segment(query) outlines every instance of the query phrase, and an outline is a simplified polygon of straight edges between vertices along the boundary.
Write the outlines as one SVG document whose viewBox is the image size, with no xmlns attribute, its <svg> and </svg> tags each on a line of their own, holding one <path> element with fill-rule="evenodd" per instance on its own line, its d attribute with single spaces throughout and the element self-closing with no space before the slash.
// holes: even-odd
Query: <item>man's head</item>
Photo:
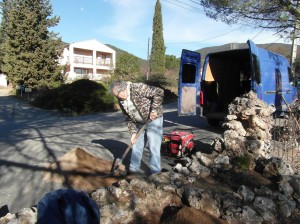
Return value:
<svg viewBox="0 0 300 224">
<path fill-rule="evenodd" d="M 119 99 L 121 100 L 125 100 L 127 97 L 127 83 L 125 81 L 119 80 L 114 82 L 110 85 L 110 89 L 111 93 Z"/>
</svg>

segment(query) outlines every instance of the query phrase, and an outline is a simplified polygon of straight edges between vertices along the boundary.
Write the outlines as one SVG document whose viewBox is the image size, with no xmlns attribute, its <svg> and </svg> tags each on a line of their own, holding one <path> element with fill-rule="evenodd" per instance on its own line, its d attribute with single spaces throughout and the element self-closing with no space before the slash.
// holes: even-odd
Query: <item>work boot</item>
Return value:
<svg viewBox="0 0 300 224">
<path fill-rule="evenodd" d="M 140 175 L 145 175 L 145 172 L 143 170 L 139 169 L 135 170 L 129 169 L 127 173 L 129 175 L 137 175 L 142 176 Z"/>
</svg>

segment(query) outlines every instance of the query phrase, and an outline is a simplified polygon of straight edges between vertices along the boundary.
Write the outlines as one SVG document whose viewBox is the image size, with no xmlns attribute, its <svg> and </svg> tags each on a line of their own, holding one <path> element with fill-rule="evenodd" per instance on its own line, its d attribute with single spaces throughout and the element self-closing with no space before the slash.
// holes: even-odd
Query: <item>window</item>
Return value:
<svg viewBox="0 0 300 224">
<path fill-rule="evenodd" d="M 182 75 L 181 80 L 182 78 L 182 83 L 195 83 L 196 75 L 196 66 L 194 65 L 188 64 L 184 64 L 182 68 Z"/>
<path fill-rule="evenodd" d="M 254 82 L 255 80 L 257 84 L 261 84 L 261 78 L 260 69 L 260 65 L 258 59 L 256 55 L 252 54 L 253 70 L 253 74 Z"/>
<path fill-rule="evenodd" d="M 88 75 L 89 74 L 89 70 L 88 69 L 76 68 L 75 69 L 75 73 L 77 74 L 84 75 Z"/>
</svg>

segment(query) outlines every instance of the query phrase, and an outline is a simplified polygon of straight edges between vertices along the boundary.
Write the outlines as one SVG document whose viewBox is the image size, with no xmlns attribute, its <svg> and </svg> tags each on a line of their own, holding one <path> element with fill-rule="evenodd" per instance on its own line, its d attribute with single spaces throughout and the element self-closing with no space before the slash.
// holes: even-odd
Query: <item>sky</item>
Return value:
<svg viewBox="0 0 300 224">
<path fill-rule="evenodd" d="M 143 59 L 147 59 L 148 52 L 151 51 L 152 25 L 156 0 L 50 0 L 53 10 L 53 16 L 59 16 L 60 20 L 59 24 L 51 29 L 61 37 L 63 41 L 69 43 L 88 40 L 95 39 L 104 44 L 110 44 L 125 51 Z M 246 43 L 249 38 L 257 44 L 272 43 L 291 43 L 283 40 L 269 31 L 244 27 L 238 24 L 231 26 L 225 24 L 208 18 L 201 9 L 197 10 L 193 9 L 189 6 L 190 1 L 184 0 L 160 0 L 162 11 L 164 40 L 166 48 L 166 54 L 180 57 L 182 49 L 197 50 L 206 47 L 210 47 L 217 46 L 229 43 Z"/>
</svg>

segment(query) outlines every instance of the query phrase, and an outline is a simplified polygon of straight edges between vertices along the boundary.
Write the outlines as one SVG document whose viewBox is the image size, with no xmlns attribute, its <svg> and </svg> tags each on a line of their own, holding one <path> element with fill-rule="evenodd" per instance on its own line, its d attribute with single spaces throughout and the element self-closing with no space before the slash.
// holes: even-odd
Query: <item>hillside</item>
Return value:
<svg viewBox="0 0 300 224">
<path fill-rule="evenodd" d="M 248 47 L 247 43 L 229 43 L 224 45 L 208 47 L 199 49 L 194 51 L 198 52 L 201 54 L 202 64 L 207 54 L 210 53 L 235 49 L 243 49 L 248 48 Z M 262 48 L 282 55 L 288 58 L 288 60 L 290 59 L 291 51 L 291 44 L 275 43 L 267 43 L 265 44 L 257 44 L 257 46 Z M 142 73 L 142 74 L 146 74 L 148 70 L 148 61 L 144 59 L 138 57 L 134 55 L 136 57 L 137 57 L 141 67 Z M 116 58 L 119 58 L 118 57 L 121 53 L 126 52 L 133 55 L 132 53 L 123 50 L 117 47 L 110 44 L 104 44 L 116 51 Z M 299 68 L 300 60 L 300 48 L 298 45 L 297 53 L 298 57 L 296 59 L 296 74 L 298 73 L 299 75 L 300 67 Z M 61 50 L 68 45 L 68 44 L 69 43 L 63 42 L 60 50 Z"/>
<path fill-rule="evenodd" d="M 248 48 L 248 47 L 247 43 L 228 43 L 228 44 L 203 48 L 194 51 L 200 52 L 199 53 L 203 56 L 201 57 L 205 57 L 206 54 L 220 51 L 224 51 L 233 49 L 237 49 Z M 283 55 L 288 58 L 290 57 L 291 51 L 291 44 L 275 43 L 268 43 L 264 44 L 258 44 L 256 45 L 264 49 Z M 115 46 L 109 44 L 105 44 L 109 47 L 115 50 L 117 57 L 120 53 L 125 52 L 125 51 Z M 146 60 L 139 58 L 139 59 L 142 64 L 146 64 L 147 62 Z M 297 52 L 298 56 L 300 53 L 300 47 L 298 47 Z"/>
<path fill-rule="evenodd" d="M 228 44 L 217 46 L 208 47 L 195 50 L 201 54 L 203 60 L 206 54 L 220 51 L 224 51 L 233 49 L 237 49 L 248 48 L 248 47 L 247 43 L 228 43 Z M 258 44 L 256 45 L 260 47 L 268 50 L 285 56 L 289 59 L 291 52 L 291 44 L 273 43 L 267 43 L 265 44 Z M 127 51 L 125 51 L 117 47 L 110 44 L 104 44 L 116 51 L 116 57 L 122 53 Z M 147 60 L 137 57 L 142 67 L 147 67 Z M 63 42 L 62 47 L 63 49 L 69 43 Z M 298 47 L 297 51 L 297 55 L 299 55 L 300 53 L 300 47 Z M 126 52 L 130 54 L 132 53 L 128 52 Z"/>
<path fill-rule="evenodd" d="M 141 68 L 143 72 L 143 74 L 146 74 L 146 72 L 148 69 L 148 64 L 147 60 L 145 60 L 141 58 L 137 57 L 139 62 L 141 66 Z M 122 53 L 126 52 L 129 53 L 129 52 L 123 50 L 114 46 L 109 44 L 104 44 L 116 51 L 116 58 Z"/>
<path fill-rule="evenodd" d="M 199 52 L 201 55 L 201 64 L 203 64 L 206 55 L 209 53 L 224 51 L 235 49 L 243 49 L 248 48 L 248 47 L 247 43 L 228 43 L 228 44 L 217 46 L 208 47 L 196 50 L 195 51 Z M 280 54 L 284 56 L 289 60 L 291 55 L 291 44 L 275 43 L 268 43 L 264 44 L 257 44 L 257 46 L 270 51 Z M 142 59 L 138 58 L 140 63 L 143 74 L 146 74 L 148 68 L 148 64 L 147 60 Z M 298 57 L 296 59 L 296 74 L 300 74 L 300 66 L 299 68 L 300 60 L 300 48 L 298 45 L 297 53 Z M 117 58 L 119 54 L 124 51 L 112 45 L 108 44 L 105 44 L 115 50 Z"/>
<path fill-rule="evenodd" d="M 235 49 L 239 49 L 248 48 L 248 47 L 247 43 L 231 43 L 227 44 L 218 46 L 208 47 L 196 50 L 198 52 L 201 54 L 202 59 L 204 58 L 206 54 L 221 51 L 225 51 Z M 257 44 L 257 46 L 270 51 L 280 54 L 288 58 L 289 59 L 290 58 L 291 50 L 291 44 L 273 43 L 268 43 L 266 44 Z M 300 51 L 300 47 L 298 47 L 297 51 L 297 55 L 299 55 Z"/>
</svg>

